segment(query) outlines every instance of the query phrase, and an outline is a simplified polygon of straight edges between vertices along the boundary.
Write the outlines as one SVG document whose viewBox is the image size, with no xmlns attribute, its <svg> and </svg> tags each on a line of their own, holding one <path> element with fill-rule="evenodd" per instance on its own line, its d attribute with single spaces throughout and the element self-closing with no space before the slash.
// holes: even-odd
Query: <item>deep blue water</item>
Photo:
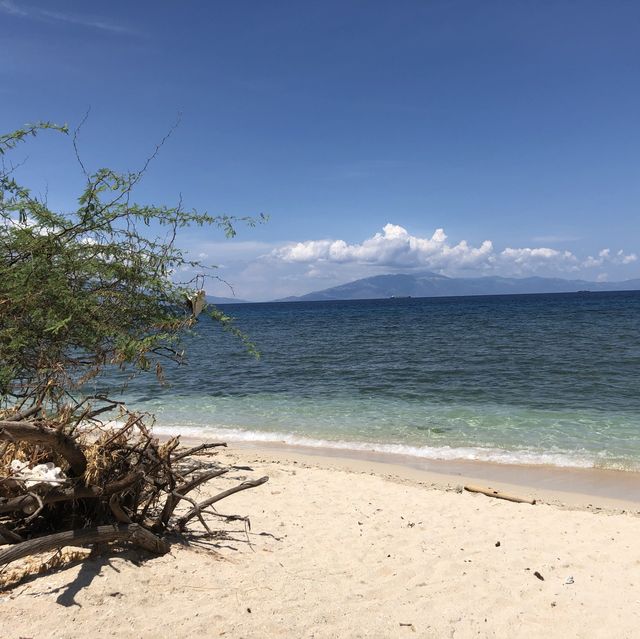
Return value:
<svg viewBox="0 0 640 639">
<path fill-rule="evenodd" d="M 372 300 L 336 302 L 229 305 L 224 310 L 236 317 L 238 326 L 252 337 L 262 355 L 258 361 L 245 354 L 239 342 L 205 319 L 184 343 L 190 355 L 189 365 L 168 370 L 171 388 L 160 388 L 153 376 L 135 379 L 124 393 L 131 407 L 156 412 L 159 427 L 193 433 L 204 430 L 233 439 L 257 439 L 391 451 L 438 458 L 473 458 L 568 465 L 640 468 L 640 292 Z"/>
</svg>

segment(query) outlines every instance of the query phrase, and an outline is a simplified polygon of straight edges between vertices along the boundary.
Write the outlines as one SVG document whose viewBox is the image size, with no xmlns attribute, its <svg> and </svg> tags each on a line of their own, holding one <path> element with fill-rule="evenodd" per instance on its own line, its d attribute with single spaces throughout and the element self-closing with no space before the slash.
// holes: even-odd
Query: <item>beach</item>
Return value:
<svg viewBox="0 0 640 639">
<path fill-rule="evenodd" d="M 640 128 L 640 2 L 291 2 L 77 2 L 58 0 L 0 0 L 2 59 L 0 157 L 0 639 L 298 639 L 491 639 L 640 639 Z"/>
<path fill-rule="evenodd" d="M 603 483 L 587 476 L 564 475 L 566 491 L 561 490 L 564 470 L 549 469 L 549 475 L 528 475 L 524 468 L 509 468 L 511 482 L 493 480 L 491 467 L 458 466 L 417 468 L 391 456 L 381 459 L 328 456 L 321 451 L 246 445 L 219 452 L 222 461 L 252 467 L 251 476 L 269 475 L 268 484 L 227 498 L 220 512 L 250 515 L 250 531 L 240 522 L 225 525 L 226 533 L 214 542 L 173 545 L 169 555 L 149 558 L 134 550 L 115 551 L 25 581 L 0 595 L 0 634 L 3 638 L 36 637 L 412 637 L 637 637 L 640 620 L 640 557 L 637 552 L 640 509 L 639 477 L 633 472 L 608 477 L 608 494 L 588 494 L 589 486 Z M 536 504 L 513 503 L 462 490 L 469 481 L 538 500 Z M 239 470 L 230 479 L 219 479 L 207 491 L 225 489 L 249 473 Z"/>
</svg>

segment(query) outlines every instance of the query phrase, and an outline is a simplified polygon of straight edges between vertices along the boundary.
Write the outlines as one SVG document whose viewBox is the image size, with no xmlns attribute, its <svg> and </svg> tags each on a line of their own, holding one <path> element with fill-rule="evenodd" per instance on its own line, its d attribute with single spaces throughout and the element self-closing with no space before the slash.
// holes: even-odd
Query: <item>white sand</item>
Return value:
<svg viewBox="0 0 640 639">
<path fill-rule="evenodd" d="M 0 638 L 28 637 L 252 637 L 640 637 L 640 519 L 636 514 L 569 510 L 546 504 L 524 505 L 434 487 L 415 478 L 401 480 L 365 472 L 339 469 L 327 459 L 242 450 L 225 456 L 253 466 L 256 476 L 267 473 L 271 479 L 265 486 L 235 495 L 221 503 L 221 512 L 250 514 L 252 522 L 251 547 L 239 525 L 229 540 L 220 540 L 216 551 L 175 546 L 169 555 L 145 561 L 139 568 L 126 559 L 139 553 L 99 558 L 37 578 L 0 595 Z M 219 479 L 216 488 L 227 487 L 232 481 Z"/>
</svg>

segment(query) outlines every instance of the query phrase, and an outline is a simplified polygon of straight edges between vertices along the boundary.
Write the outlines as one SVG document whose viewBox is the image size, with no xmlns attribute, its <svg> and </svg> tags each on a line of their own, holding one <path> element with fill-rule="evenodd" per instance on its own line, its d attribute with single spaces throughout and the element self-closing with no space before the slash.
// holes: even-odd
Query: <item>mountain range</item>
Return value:
<svg viewBox="0 0 640 639">
<path fill-rule="evenodd" d="M 640 279 L 633 279 L 620 282 L 592 282 L 584 280 L 569 280 L 558 278 L 532 277 L 520 278 L 509 278 L 493 276 L 469 278 L 454 278 L 431 272 L 423 272 L 412 274 L 390 274 L 368 277 L 337 286 L 295 297 L 288 297 L 276 301 L 318 301 L 391 298 L 392 297 L 426 297 L 546 293 L 563 293 L 585 291 L 605 291 L 640 290 Z"/>
<path fill-rule="evenodd" d="M 207 302 L 215 305 L 224 304 L 232 304 L 247 303 L 246 300 L 241 299 L 207 295 L 206 300 Z"/>
</svg>

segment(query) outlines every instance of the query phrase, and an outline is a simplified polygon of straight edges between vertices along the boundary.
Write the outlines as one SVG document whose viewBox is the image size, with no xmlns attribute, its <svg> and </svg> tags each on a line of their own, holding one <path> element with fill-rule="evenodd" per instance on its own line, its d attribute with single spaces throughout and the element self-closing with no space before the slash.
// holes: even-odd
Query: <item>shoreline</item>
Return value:
<svg viewBox="0 0 640 639">
<path fill-rule="evenodd" d="M 229 451 L 249 451 L 271 462 L 291 462 L 357 473 L 374 474 L 385 478 L 422 484 L 445 490 L 455 490 L 466 484 L 480 485 L 555 505 L 583 509 L 615 511 L 628 511 L 640 514 L 640 472 L 592 468 L 562 467 L 547 465 L 504 464 L 477 460 L 436 460 L 391 453 L 345 449 L 312 447 L 273 442 L 228 440 L 227 445 Z M 181 442 L 194 445 L 203 442 L 220 441 L 220 438 L 181 436 Z"/>
<path fill-rule="evenodd" d="M 592 469 L 640 473 L 640 457 L 636 458 L 623 456 L 603 458 L 594 451 L 578 453 L 574 451 L 517 449 L 502 448 L 495 445 L 471 444 L 448 444 L 444 442 L 428 444 L 391 442 L 368 440 L 326 438 L 320 435 L 309 435 L 281 430 L 256 430 L 243 426 L 185 425 L 177 426 L 164 423 L 154 425 L 155 432 L 162 436 L 180 436 L 195 440 L 216 438 L 241 443 L 273 445 L 297 448 L 343 451 L 348 456 L 352 454 L 375 454 L 415 458 L 429 462 L 475 462 L 499 465 L 530 467 L 536 466 L 564 468 Z"/>
</svg>

